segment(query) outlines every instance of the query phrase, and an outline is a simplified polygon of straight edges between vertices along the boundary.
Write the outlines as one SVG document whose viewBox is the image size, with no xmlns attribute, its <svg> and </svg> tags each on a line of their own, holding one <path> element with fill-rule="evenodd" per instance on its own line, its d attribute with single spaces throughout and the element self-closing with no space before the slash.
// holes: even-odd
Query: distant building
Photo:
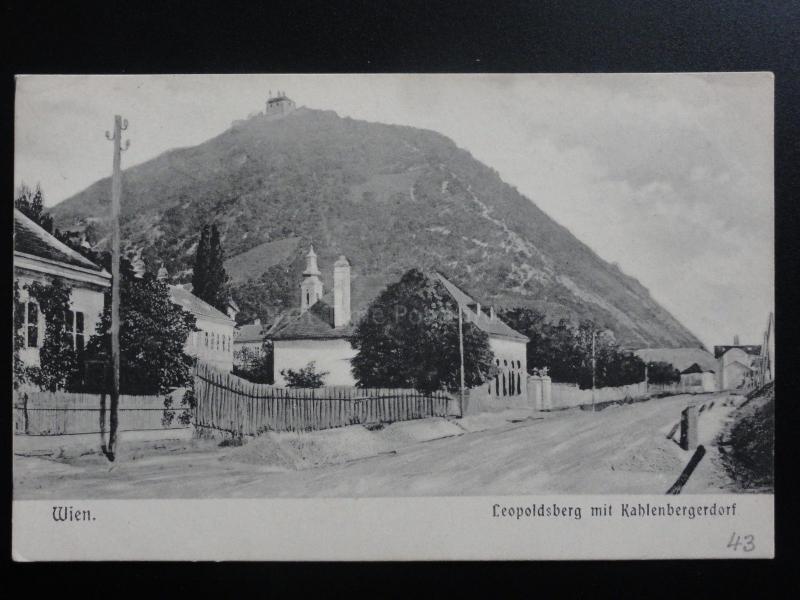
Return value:
<svg viewBox="0 0 800 600">
<path fill-rule="evenodd" d="M 28 366 L 39 365 L 39 350 L 43 341 L 45 329 L 45 320 L 35 300 L 29 296 L 25 286 L 35 281 L 46 283 L 59 279 L 71 288 L 70 309 L 68 320 L 73 345 L 76 350 L 82 351 L 90 336 L 94 334 L 104 306 L 104 294 L 111 284 L 111 276 L 106 270 L 84 257 L 56 238 L 15 208 L 14 213 L 14 276 L 20 286 L 20 302 L 15 308 L 23 317 L 23 346 L 19 356 Z"/>
<path fill-rule="evenodd" d="M 235 366 L 242 366 L 242 362 L 237 358 L 241 350 L 248 349 L 257 352 L 261 350 L 266 338 L 267 328 L 263 326 L 260 319 L 255 319 L 253 323 L 242 325 L 237 328 L 234 335 L 234 345 L 233 343 L 234 353 L 233 360 Z"/>
<path fill-rule="evenodd" d="M 185 353 L 224 372 L 232 372 L 233 362 L 233 350 L 235 321 L 228 316 L 193 294 L 184 285 L 168 285 L 172 302 L 195 315 L 197 331 L 190 333 L 185 344 Z M 167 280 L 168 274 L 163 263 L 158 273 L 158 279 Z"/>
<path fill-rule="evenodd" d="M 284 115 L 294 110 L 296 107 L 295 103 L 287 97 L 285 92 L 281 91 L 276 92 L 275 96 L 272 95 L 270 90 L 270 96 L 266 102 L 265 116 Z"/>
<path fill-rule="evenodd" d="M 655 362 L 661 362 L 669 364 L 681 374 L 680 386 L 687 392 L 712 392 L 718 389 L 717 377 L 718 363 L 714 356 L 706 350 L 701 348 L 649 348 L 637 350 L 633 353 L 646 363 Z"/>
<path fill-rule="evenodd" d="M 731 390 L 743 388 L 754 373 L 755 366 L 761 354 L 761 345 L 740 345 L 738 336 L 734 336 L 734 345 L 722 345 L 714 347 L 714 354 L 719 364 L 718 379 L 718 385 L 721 390 Z"/>
</svg>

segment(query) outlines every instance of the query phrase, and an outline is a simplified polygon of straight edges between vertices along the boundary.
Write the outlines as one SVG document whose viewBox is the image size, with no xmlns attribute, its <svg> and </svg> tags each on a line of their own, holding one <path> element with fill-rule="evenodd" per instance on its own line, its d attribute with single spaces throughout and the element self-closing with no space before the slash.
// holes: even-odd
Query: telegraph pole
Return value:
<svg viewBox="0 0 800 600">
<path fill-rule="evenodd" d="M 460 416 L 463 417 L 465 384 L 464 365 L 463 329 L 462 320 L 462 308 L 460 303 L 459 306 L 459 339 L 460 361 Z"/>
<path fill-rule="evenodd" d="M 596 371 L 595 346 L 596 332 L 593 328 L 592 333 L 592 411 L 595 412 L 595 403 Z"/>
<path fill-rule="evenodd" d="M 120 319 L 119 315 L 120 299 L 120 226 L 119 222 L 121 191 L 121 172 L 120 165 L 122 148 L 121 139 L 121 132 L 128 128 L 128 122 L 119 115 L 115 115 L 113 136 L 106 130 L 106 138 L 114 143 L 113 160 L 111 210 L 112 236 L 112 291 L 111 326 L 112 387 L 110 401 L 109 434 L 106 455 L 111 462 L 115 460 L 116 439 L 118 424 L 120 385 L 120 346 L 119 339 Z M 129 147 L 131 141 L 127 140 L 124 149 Z"/>
</svg>

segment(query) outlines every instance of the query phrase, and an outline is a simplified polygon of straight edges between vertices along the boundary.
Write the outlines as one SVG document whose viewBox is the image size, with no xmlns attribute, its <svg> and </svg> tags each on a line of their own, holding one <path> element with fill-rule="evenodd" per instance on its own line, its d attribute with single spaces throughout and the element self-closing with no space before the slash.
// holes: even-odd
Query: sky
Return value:
<svg viewBox="0 0 800 600">
<path fill-rule="evenodd" d="M 774 309 L 773 79 L 770 73 L 720 73 L 716 74 L 338 75 L 25 76 L 17 80 L 15 115 L 15 184 L 42 185 L 48 207 L 82 190 L 111 172 L 112 152 L 103 132 L 113 127 L 113 114 L 128 118 L 131 147 L 123 156 L 123 168 L 148 160 L 169 149 L 196 145 L 226 130 L 232 121 L 262 109 L 269 92 L 284 91 L 300 106 L 337 111 L 339 116 L 432 129 L 445 135 L 487 165 L 606 260 L 614 262 L 649 289 L 653 297 L 707 345 L 730 344 L 737 333 L 743 343 L 761 343 L 768 313 Z"/>
</svg>

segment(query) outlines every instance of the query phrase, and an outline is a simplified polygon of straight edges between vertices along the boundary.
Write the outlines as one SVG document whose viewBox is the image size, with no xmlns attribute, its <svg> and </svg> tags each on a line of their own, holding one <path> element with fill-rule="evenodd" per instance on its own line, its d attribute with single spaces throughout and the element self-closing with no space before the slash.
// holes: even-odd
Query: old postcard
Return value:
<svg viewBox="0 0 800 600">
<path fill-rule="evenodd" d="M 770 73 L 679 74 L 19 76 L 15 85 L 13 554 L 16 560 L 277 560 L 757 558 L 773 557 L 774 318 L 773 77 Z"/>
</svg>

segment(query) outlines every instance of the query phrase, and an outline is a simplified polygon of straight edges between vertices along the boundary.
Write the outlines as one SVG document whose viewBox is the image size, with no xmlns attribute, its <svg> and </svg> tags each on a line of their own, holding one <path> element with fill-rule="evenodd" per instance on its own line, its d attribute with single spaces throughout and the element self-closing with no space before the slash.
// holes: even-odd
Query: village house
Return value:
<svg viewBox="0 0 800 600">
<path fill-rule="evenodd" d="M 325 295 L 316 256 L 312 246 L 306 257 L 306 268 L 303 275 L 299 313 L 282 315 L 265 334 L 273 343 L 275 384 L 283 387 L 287 384 L 280 372 L 285 369 L 298 370 L 313 361 L 318 371 L 329 372 L 324 381 L 326 385 L 352 386 L 356 383 L 351 370 L 351 360 L 357 354 L 349 342 L 355 328 L 351 320 L 351 267 L 346 257 L 340 256 L 333 266 L 333 292 Z M 482 308 L 480 304 L 438 272 L 430 275 L 439 280 L 453 300 L 461 307 L 465 322 L 471 322 L 488 334 L 490 348 L 495 356 L 497 375 L 492 381 L 469 391 L 469 405 L 476 410 L 511 404 L 527 402 L 527 337 L 515 331 L 499 319 L 492 308 Z"/>
<path fill-rule="evenodd" d="M 266 338 L 267 328 L 262 323 L 260 319 L 256 319 L 251 323 L 239 326 L 236 331 L 234 337 L 234 353 L 241 350 L 246 349 L 256 351 L 261 349 Z"/>
<path fill-rule="evenodd" d="M 748 380 L 753 376 L 757 361 L 761 354 L 761 345 L 740 345 L 738 336 L 734 336 L 733 345 L 722 345 L 714 347 L 714 355 L 718 362 L 718 384 L 720 390 L 731 390 L 744 387 Z"/>
<path fill-rule="evenodd" d="M 713 355 L 703 348 L 648 348 L 634 351 L 636 355 L 646 364 L 652 362 L 661 362 L 669 364 L 680 373 L 680 389 L 690 393 L 716 392 L 718 388 L 717 376 L 718 364 Z"/>
<path fill-rule="evenodd" d="M 20 302 L 15 308 L 23 317 L 23 347 L 20 351 L 20 359 L 29 366 L 39 365 L 39 350 L 42 344 L 45 330 L 45 320 L 36 302 L 25 289 L 27 285 L 35 281 L 46 283 L 59 279 L 70 287 L 70 310 L 68 320 L 73 346 L 78 352 L 82 351 L 90 336 L 94 334 L 104 306 L 104 294 L 111 284 L 111 275 L 104 269 L 86 258 L 56 238 L 15 208 L 14 213 L 14 277 L 18 281 L 20 290 Z"/>
<path fill-rule="evenodd" d="M 197 331 L 190 333 L 185 344 L 185 352 L 202 362 L 206 363 L 223 372 L 231 372 L 233 365 L 234 320 L 224 313 L 215 308 L 192 293 L 182 285 L 168 285 L 170 295 L 173 303 L 180 306 L 195 316 Z M 166 281 L 168 274 L 163 264 L 158 272 L 159 280 Z"/>
<path fill-rule="evenodd" d="M 343 255 L 335 262 L 333 272 L 334 288 L 332 293 L 324 297 L 321 276 L 317 263 L 317 256 L 312 246 L 306 256 L 306 268 L 303 273 L 299 314 L 289 313 L 278 317 L 266 336 L 273 341 L 274 379 L 277 386 L 286 386 L 286 381 L 280 371 L 288 369 L 299 370 L 313 361 L 318 372 L 326 372 L 325 385 L 351 386 L 355 385 L 350 362 L 356 353 L 349 342 L 355 327 L 351 321 L 350 292 L 350 264 Z"/>
</svg>

